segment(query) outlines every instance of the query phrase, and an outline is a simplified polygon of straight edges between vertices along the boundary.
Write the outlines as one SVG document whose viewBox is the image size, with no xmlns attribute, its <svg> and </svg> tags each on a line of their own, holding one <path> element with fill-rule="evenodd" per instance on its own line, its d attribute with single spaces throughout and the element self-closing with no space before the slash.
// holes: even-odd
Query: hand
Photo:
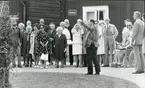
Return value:
<svg viewBox="0 0 145 88">
<path fill-rule="evenodd" d="M 67 48 L 65 48 L 64 52 L 68 51 L 67 50 Z"/>
</svg>

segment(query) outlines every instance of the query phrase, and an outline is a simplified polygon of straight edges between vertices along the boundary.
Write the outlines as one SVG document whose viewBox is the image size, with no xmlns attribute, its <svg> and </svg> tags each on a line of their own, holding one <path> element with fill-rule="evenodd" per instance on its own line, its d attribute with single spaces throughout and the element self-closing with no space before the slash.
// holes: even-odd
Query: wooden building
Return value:
<svg viewBox="0 0 145 88">
<path fill-rule="evenodd" d="M 119 35 L 117 39 L 119 41 L 121 41 L 121 33 L 124 26 L 124 19 L 130 19 L 133 23 L 133 12 L 136 11 L 140 11 L 142 14 L 144 11 L 144 0 L 133 0 L 135 1 L 129 0 L 10 0 L 11 14 L 15 14 L 19 15 L 20 20 L 18 21 L 23 22 L 27 22 L 25 21 L 30 20 L 34 23 L 39 22 L 39 19 L 44 18 L 47 24 L 50 22 L 55 22 L 56 24 L 60 24 L 58 23 L 66 18 L 70 20 L 72 26 L 75 24 L 77 19 L 80 18 L 84 20 L 88 20 L 93 19 L 98 20 L 102 20 L 108 17 L 111 19 L 111 23 L 115 24 L 118 29 L 119 33 Z"/>
</svg>

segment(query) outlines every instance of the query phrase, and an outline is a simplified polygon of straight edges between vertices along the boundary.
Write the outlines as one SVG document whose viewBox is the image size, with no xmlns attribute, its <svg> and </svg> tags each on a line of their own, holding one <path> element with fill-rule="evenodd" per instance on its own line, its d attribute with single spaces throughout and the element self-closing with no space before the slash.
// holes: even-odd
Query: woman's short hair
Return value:
<svg viewBox="0 0 145 88">
<path fill-rule="evenodd" d="M 18 28 L 23 27 L 24 27 L 26 26 L 22 23 L 19 23 L 18 26 Z"/>
<path fill-rule="evenodd" d="M 130 19 L 126 19 L 123 21 L 131 22 Z"/>
<path fill-rule="evenodd" d="M 34 28 L 36 26 L 38 29 L 38 23 L 34 23 L 33 26 Z"/>
<path fill-rule="evenodd" d="M 26 26 L 31 26 L 31 21 L 28 20 L 26 24 L 28 25 Z"/>
<path fill-rule="evenodd" d="M 129 26 L 133 27 L 133 26 L 132 22 L 127 22 L 127 26 Z"/>
<path fill-rule="evenodd" d="M 50 22 L 49 25 L 55 25 L 55 23 L 54 22 Z"/>
<path fill-rule="evenodd" d="M 59 26 L 60 27 L 57 27 L 56 31 L 60 31 L 59 30 L 63 31 L 63 28 Z"/>
</svg>

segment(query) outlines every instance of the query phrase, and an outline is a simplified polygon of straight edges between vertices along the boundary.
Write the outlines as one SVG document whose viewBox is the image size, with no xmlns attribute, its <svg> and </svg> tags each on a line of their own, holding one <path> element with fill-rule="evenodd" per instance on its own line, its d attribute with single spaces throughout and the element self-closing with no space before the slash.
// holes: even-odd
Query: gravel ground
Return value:
<svg viewBox="0 0 145 88">
<path fill-rule="evenodd" d="M 93 75 L 89 75 L 87 76 L 82 74 L 78 74 L 62 73 L 48 73 L 46 72 L 42 73 L 28 72 L 25 72 L 21 73 L 17 73 L 16 76 L 12 76 L 10 77 L 10 81 L 12 85 L 12 88 L 140 88 L 137 85 L 131 82 L 125 80 L 113 78 L 112 77 Z"/>
</svg>

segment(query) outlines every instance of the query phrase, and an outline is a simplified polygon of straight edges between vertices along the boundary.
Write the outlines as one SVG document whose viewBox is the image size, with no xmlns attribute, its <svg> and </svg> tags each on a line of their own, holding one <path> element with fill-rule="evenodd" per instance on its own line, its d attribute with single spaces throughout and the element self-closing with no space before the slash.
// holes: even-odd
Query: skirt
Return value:
<svg viewBox="0 0 145 88">
<path fill-rule="evenodd" d="M 73 44 L 73 55 L 78 55 L 82 54 L 82 44 Z"/>
</svg>

